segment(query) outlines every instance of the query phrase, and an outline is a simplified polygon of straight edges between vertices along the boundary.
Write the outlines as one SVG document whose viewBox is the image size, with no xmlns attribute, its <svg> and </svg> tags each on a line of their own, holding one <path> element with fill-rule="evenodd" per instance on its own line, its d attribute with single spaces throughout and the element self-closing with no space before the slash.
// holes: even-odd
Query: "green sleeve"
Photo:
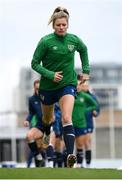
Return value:
<svg viewBox="0 0 122 180">
<path fill-rule="evenodd" d="M 34 127 L 37 125 L 37 120 L 38 122 L 37 118 L 37 117 L 38 116 L 34 115 L 31 121 L 31 126 Z"/>
<path fill-rule="evenodd" d="M 85 45 L 81 39 L 77 37 L 78 42 L 77 47 L 77 51 L 79 52 L 82 66 L 82 72 L 86 74 L 89 74 L 90 70 L 89 65 L 88 53 L 86 45 Z"/>
<path fill-rule="evenodd" d="M 45 77 L 49 79 L 53 80 L 55 72 L 54 74 L 54 72 L 47 69 L 41 65 L 41 63 L 44 59 L 47 51 L 46 44 L 43 39 L 43 37 L 38 44 L 33 55 L 33 58 L 31 64 L 32 69 L 33 69 L 44 77 Z"/>
<path fill-rule="evenodd" d="M 85 92 L 86 99 L 85 97 L 86 101 L 86 105 L 87 104 L 85 112 L 89 112 L 97 109 L 97 103 L 91 96 L 86 93 Z"/>
</svg>

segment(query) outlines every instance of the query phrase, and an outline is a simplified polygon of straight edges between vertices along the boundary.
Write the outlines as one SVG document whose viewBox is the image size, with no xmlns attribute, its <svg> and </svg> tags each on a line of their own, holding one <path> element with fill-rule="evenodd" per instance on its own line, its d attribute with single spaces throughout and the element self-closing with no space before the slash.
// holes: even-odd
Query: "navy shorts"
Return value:
<svg viewBox="0 0 122 180">
<path fill-rule="evenodd" d="M 87 128 L 80 128 L 74 127 L 75 136 L 77 137 L 78 136 L 84 135 L 88 133 Z"/>
<path fill-rule="evenodd" d="M 69 94 L 75 97 L 76 97 L 76 86 L 72 85 L 68 85 L 64 87 L 56 90 L 46 91 L 48 90 L 40 90 L 39 94 L 41 99 L 42 104 L 47 105 L 51 105 L 59 101 L 59 99 L 63 96 L 67 94 Z"/>
<path fill-rule="evenodd" d="M 93 133 L 94 128 L 92 127 L 87 127 L 87 133 Z"/>
</svg>

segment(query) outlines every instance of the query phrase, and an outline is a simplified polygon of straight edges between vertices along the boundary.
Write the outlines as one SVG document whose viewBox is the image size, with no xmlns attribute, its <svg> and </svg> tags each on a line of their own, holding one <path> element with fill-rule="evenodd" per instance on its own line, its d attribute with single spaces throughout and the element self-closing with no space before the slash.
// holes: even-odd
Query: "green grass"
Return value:
<svg viewBox="0 0 122 180">
<path fill-rule="evenodd" d="M 0 168 L 0 179 L 122 179 L 122 172 L 120 169 L 119 171 L 114 169 L 82 169 L 64 168 Z"/>
</svg>

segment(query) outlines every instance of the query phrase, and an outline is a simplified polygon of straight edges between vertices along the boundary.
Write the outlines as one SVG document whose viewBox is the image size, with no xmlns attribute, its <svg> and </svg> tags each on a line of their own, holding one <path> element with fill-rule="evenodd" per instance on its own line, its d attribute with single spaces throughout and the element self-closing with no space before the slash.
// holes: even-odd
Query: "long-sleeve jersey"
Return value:
<svg viewBox="0 0 122 180">
<path fill-rule="evenodd" d="M 73 126 L 79 128 L 83 128 L 87 127 L 86 114 L 86 113 L 91 111 L 96 110 L 97 106 L 97 103 L 88 93 L 84 92 L 80 91 L 82 92 L 78 92 L 77 95 L 77 96 L 74 103 L 73 113 L 72 114 Z M 89 104 L 89 106 L 86 105 Z"/>
<path fill-rule="evenodd" d="M 32 127 L 37 126 L 39 126 L 41 129 L 42 123 L 42 116 L 41 105 L 40 98 L 39 96 L 35 94 L 36 95 L 34 95 L 29 98 L 28 105 L 29 109 L 29 113 L 26 119 L 27 120 L 29 121 Z"/>
<path fill-rule="evenodd" d="M 93 111 L 89 111 L 91 112 L 87 112 L 86 115 L 87 128 L 94 128 L 94 124 L 93 119 L 94 115 L 93 117 Z M 92 93 L 88 91 L 87 93 L 97 102 L 97 108 L 95 110 L 97 114 L 96 113 L 96 118 L 100 113 L 100 105 L 98 101 L 96 96 Z M 89 105 L 87 102 L 86 106 L 88 107 Z"/>
<path fill-rule="evenodd" d="M 75 51 L 79 52 L 82 66 L 82 72 L 88 74 L 89 74 L 89 63 L 87 49 L 86 45 L 75 35 L 67 33 L 65 36 L 58 36 L 57 34 L 53 33 L 48 35 L 47 35 L 40 40 L 34 52 L 31 64 L 32 68 L 41 75 L 41 83 L 40 89 L 47 90 L 54 90 L 59 89 L 67 85 L 71 84 L 76 86 L 77 84 L 77 77 L 76 73 L 74 69 L 74 59 Z M 58 71 L 62 71 L 63 77 L 63 79 L 59 82 L 58 83 L 53 81 L 55 72 L 60 72 Z"/>
</svg>

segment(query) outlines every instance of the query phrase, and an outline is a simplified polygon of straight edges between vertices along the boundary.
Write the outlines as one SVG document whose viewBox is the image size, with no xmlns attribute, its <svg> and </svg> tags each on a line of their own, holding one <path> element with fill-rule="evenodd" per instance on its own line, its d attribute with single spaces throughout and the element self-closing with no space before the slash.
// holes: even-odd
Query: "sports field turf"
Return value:
<svg viewBox="0 0 122 180">
<path fill-rule="evenodd" d="M 122 172 L 121 170 L 109 169 L 82 169 L 64 168 L 0 168 L 0 179 L 122 179 Z"/>
</svg>

